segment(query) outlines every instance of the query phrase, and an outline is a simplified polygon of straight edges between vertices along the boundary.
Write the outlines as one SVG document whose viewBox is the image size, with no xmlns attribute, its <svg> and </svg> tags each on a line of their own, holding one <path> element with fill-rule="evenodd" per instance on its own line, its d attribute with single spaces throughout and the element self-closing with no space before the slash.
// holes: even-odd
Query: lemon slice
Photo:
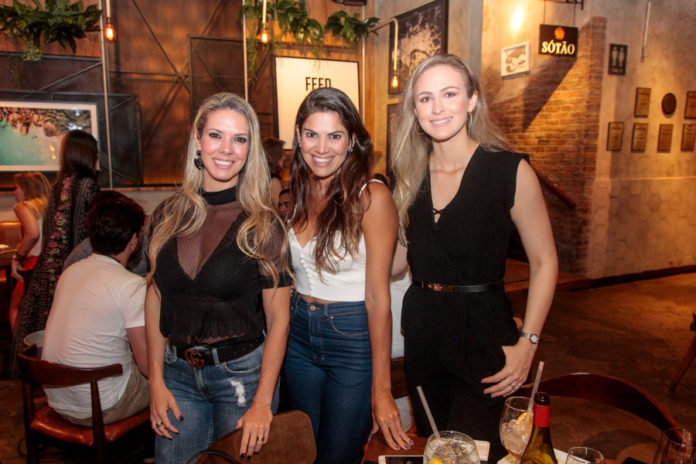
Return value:
<svg viewBox="0 0 696 464">
<path fill-rule="evenodd" d="M 443 464 L 441 460 L 435 457 L 431 459 L 430 460 L 428 464 Z"/>
<path fill-rule="evenodd" d="M 531 431 L 533 420 L 533 412 L 523 412 L 516 420 L 516 428 L 518 433 L 523 433 Z M 528 421 L 525 428 L 525 423 L 529 414 L 529 421 Z"/>
</svg>

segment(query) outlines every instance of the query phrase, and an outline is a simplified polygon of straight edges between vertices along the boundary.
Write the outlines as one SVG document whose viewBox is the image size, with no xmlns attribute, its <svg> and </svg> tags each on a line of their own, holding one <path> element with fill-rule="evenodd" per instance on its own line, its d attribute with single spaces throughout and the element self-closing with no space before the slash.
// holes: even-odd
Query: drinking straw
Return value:
<svg viewBox="0 0 696 464">
<path fill-rule="evenodd" d="M 440 435 L 431 412 L 427 401 L 424 394 L 422 387 L 419 385 L 416 387 L 422 403 L 433 432 L 437 439 L 439 439 Z"/>
<path fill-rule="evenodd" d="M 534 403 L 534 399 L 537 392 L 539 386 L 544 365 L 544 361 L 540 361 L 537 370 L 536 376 L 531 395 L 529 401 L 527 409 L 527 414 L 525 418 L 525 422 L 524 427 L 525 431 L 528 426 L 531 414 L 528 414 L 532 411 Z"/>
</svg>

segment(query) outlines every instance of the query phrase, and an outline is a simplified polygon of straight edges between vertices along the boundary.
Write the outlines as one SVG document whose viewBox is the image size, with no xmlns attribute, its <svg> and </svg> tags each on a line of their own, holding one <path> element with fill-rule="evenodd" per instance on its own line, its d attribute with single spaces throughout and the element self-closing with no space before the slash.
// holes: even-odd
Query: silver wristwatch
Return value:
<svg viewBox="0 0 696 464">
<path fill-rule="evenodd" d="M 531 333 L 521 332 L 520 335 L 521 338 L 526 338 L 530 343 L 534 344 L 538 344 L 539 342 L 539 337 L 537 334 Z"/>
</svg>

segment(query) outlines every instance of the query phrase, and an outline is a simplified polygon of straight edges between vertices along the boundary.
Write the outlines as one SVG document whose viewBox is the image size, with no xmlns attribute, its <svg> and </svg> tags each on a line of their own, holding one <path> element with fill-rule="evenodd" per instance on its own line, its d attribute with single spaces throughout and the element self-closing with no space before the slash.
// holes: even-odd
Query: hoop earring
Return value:
<svg viewBox="0 0 696 464">
<path fill-rule="evenodd" d="M 194 166 L 199 170 L 203 170 L 204 166 L 201 156 L 201 150 L 197 150 L 196 153 L 196 157 L 194 160 Z"/>
</svg>

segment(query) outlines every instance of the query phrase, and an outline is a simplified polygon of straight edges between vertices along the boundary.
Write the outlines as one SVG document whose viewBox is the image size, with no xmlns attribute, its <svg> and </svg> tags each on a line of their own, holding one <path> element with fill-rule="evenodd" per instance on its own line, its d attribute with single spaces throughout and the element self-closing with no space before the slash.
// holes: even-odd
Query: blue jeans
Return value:
<svg viewBox="0 0 696 464">
<path fill-rule="evenodd" d="M 292 296 L 290 333 L 285 363 L 285 369 L 291 408 L 306 411 L 311 419 L 317 445 L 317 463 L 346 464 L 360 463 L 362 448 L 367 439 L 371 425 L 371 392 L 372 374 L 371 351 L 365 302 L 346 302 L 327 304 L 307 303 L 296 292 Z"/>
<path fill-rule="evenodd" d="M 262 344 L 252 352 L 233 360 L 215 365 L 206 366 L 200 369 L 191 367 L 185 359 L 178 357 L 168 346 L 165 353 L 164 380 L 167 387 L 173 394 L 184 419 L 180 422 L 175 419 L 171 409 L 168 414 L 170 422 L 179 430 L 179 434 L 173 434 L 172 440 L 160 436 L 156 436 L 155 455 L 157 464 L 185 463 L 196 453 L 210 446 L 215 440 L 236 429 L 237 422 L 250 407 L 256 391 L 260 377 L 262 354 L 264 345 Z M 277 409 L 278 391 L 276 387 L 273 403 L 273 412 Z"/>
</svg>

